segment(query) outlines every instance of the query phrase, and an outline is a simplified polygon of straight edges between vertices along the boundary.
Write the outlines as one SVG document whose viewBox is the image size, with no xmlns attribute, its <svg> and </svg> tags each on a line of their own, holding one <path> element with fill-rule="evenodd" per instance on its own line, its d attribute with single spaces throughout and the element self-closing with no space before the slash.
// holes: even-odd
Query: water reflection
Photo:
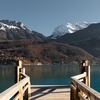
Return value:
<svg viewBox="0 0 100 100">
<path fill-rule="evenodd" d="M 65 85 L 65 84 L 69 85 L 70 81 L 69 83 L 70 79 L 70 77 L 74 75 L 78 74 L 78 65 L 66 65 L 68 66 L 64 65 L 44 65 L 40 66 L 24 66 L 26 70 L 26 72 L 31 78 L 31 83 L 34 84 L 40 84 L 38 85 L 43 84 L 48 84 L 46 85 L 52 84 L 53 86 L 53 84 L 57 85 L 60 84 L 61 86 L 61 84 Z"/>
<path fill-rule="evenodd" d="M 69 85 L 70 83 L 70 77 L 78 74 L 79 72 L 79 65 L 43 65 L 41 66 L 24 66 L 26 70 L 26 74 L 30 76 L 31 80 L 31 84 L 40 85 L 46 85 L 44 84 L 50 85 L 48 84 L 52 85 L 50 84 L 55 85 Z M 10 65 L 0 65 L 0 92 L 1 92 L 6 89 L 13 85 L 14 83 L 14 66 Z M 98 91 L 99 93 L 100 91 L 100 85 L 99 87 L 100 81 L 100 65 L 95 65 L 97 66 L 91 66 L 91 87 Z"/>
<path fill-rule="evenodd" d="M 14 84 L 14 66 L 10 65 L 0 65 L 0 92 L 1 92 L 8 88 L 12 85 Z"/>
<path fill-rule="evenodd" d="M 93 65 L 95 66 L 90 66 L 91 68 L 91 87 L 95 89 L 96 91 L 100 92 L 100 85 L 99 87 L 100 81 L 100 65 Z"/>
</svg>

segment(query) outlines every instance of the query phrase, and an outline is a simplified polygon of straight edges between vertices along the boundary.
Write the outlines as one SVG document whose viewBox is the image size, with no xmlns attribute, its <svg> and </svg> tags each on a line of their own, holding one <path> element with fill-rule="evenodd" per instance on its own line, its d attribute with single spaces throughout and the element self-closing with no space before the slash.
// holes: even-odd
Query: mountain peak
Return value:
<svg viewBox="0 0 100 100">
<path fill-rule="evenodd" d="M 84 21 L 83 22 L 79 22 L 74 24 L 69 23 L 62 25 L 61 25 L 54 29 L 53 33 L 52 34 L 52 39 L 55 39 L 60 37 L 66 34 L 67 33 L 73 33 L 79 30 L 81 30 L 88 27 L 89 25 L 95 23 L 93 22 L 89 22 L 91 23 Z"/>
<path fill-rule="evenodd" d="M 16 21 L 4 20 L 0 20 L 0 30 L 6 31 L 6 29 L 22 29 L 26 30 L 27 29 L 24 25 L 23 23 Z"/>
<path fill-rule="evenodd" d="M 0 41 L 1 39 L 4 40 L 16 40 L 25 39 L 29 39 L 39 41 L 44 41 L 46 37 L 42 35 L 42 34 L 35 31 L 33 31 L 29 29 L 25 26 L 24 25 L 22 22 L 15 21 L 5 20 L 0 20 Z"/>
<path fill-rule="evenodd" d="M 60 37 L 66 33 L 70 33 L 69 32 L 66 26 L 66 25 L 61 25 L 56 28 L 54 30 L 52 34 L 53 37 L 51 38 L 54 39 L 59 38 Z"/>
</svg>

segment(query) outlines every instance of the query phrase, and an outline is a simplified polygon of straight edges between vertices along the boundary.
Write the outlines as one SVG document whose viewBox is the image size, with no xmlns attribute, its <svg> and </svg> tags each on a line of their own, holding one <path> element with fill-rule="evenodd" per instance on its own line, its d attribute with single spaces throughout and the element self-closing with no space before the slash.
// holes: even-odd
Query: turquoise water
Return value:
<svg viewBox="0 0 100 100">
<path fill-rule="evenodd" d="M 14 84 L 14 66 L 10 65 L 1 65 L 0 63 L 0 92 L 1 92 L 8 88 L 12 85 Z"/>
<path fill-rule="evenodd" d="M 26 74 L 30 76 L 31 80 L 31 84 L 36 85 L 70 85 L 70 77 L 78 74 L 79 69 L 78 65 L 43 65 L 41 66 L 24 66 L 26 70 Z M 0 92 L 1 92 L 8 88 L 12 85 L 14 84 L 14 79 L 15 81 L 14 77 L 15 79 L 14 72 L 15 70 L 13 65 L 0 65 Z M 91 66 L 91 87 L 98 91 L 99 93 L 100 91 L 100 85 L 99 87 L 100 81 L 100 65 L 95 65 L 97 66 Z"/>
<path fill-rule="evenodd" d="M 68 66 L 64 65 L 52 65 L 46 66 L 48 65 L 44 65 L 40 66 L 33 66 L 35 67 L 31 66 L 29 69 L 29 66 L 25 66 L 26 72 L 26 74 L 30 76 L 31 78 L 31 84 L 40 85 L 40 84 L 43 85 L 49 85 L 47 84 L 52 85 L 68 85 L 70 84 L 70 80 L 69 82 L 71 76 L 78 74 L 78 66 L 74 65 L 66 65 Z"/>
<path fill-rule="evenodd" d="M 100 65 L 95 65 L 97 66 L 93 65 L 95 66 L 91 66 L 91 87 L 97 91 L 100 92 Z"/>
</svg>

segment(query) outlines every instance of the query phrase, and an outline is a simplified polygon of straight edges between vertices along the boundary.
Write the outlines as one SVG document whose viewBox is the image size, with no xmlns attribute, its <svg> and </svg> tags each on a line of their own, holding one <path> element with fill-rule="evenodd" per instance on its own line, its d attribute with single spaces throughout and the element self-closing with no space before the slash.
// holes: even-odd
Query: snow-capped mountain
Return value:
<svg viewBox="0 0 100 100">
<path fill-rule="evenodd" d="M 0 20 L 0 39 L 5 40 L 14 40 L 27 39 L 36 40 L 40 40 L 40 41 L 45 39 L 46 37 L 42 35 L 42 34 L 35 31 L 32 31 L 26 27 L 23 23 L 15 21 L 5 20 Z"/>
<path fill-rule="evenodd" d="M 68 35 L 68 33 L 54 40 L 51 39 L 50 41 L 53 41 L 63 43 L 69 43 L 67 44 L 75 42 L 74 43 L 77 41 L 84 41 L 84 42 L 89 39 L 100 37 L 100 23 L 94 23 L 92 24 L 91 24 L 86 28 L 83 29 L 70 34 L 70 32 Z M 96 39 L 93 40 L 96 41 Z M 89 44 L 93 45 L 90 43 L 89 43 Z M 49 37 L 49 39 L 50 39 L 50 38 Z M 76 44 L 77 44 L 77 43 L 76 42 Z M 87 45 L 88 45 L 88 44 L 87 43 Z"/>
<path fill-rule="evenodd" d="M 15 21 L 5 20 L 0 20 L 0 30 L 2 30 L 6 31 L 8 29 L 22 29 L 26 30 L 27 29 L 24 25 L 23 23 Z"/>
<path fill-rule="evenodd" d="M 88 27 L 90 24 L 92 24 L 92 23 L 89 23 L 84 21 L 83 22 L 80 22 L 73 25 L 74 24 L 68 23 L 64 25 L 61 25 L 56 28 L 55 28 L 51 36 L 52 39 L 55 39 L 58 38 L 66 34 L 66 33 L 73 33 L 79 30 L 81 30 Z M 93 23 L 94 23 L 94 22 Z"/>
</svg>

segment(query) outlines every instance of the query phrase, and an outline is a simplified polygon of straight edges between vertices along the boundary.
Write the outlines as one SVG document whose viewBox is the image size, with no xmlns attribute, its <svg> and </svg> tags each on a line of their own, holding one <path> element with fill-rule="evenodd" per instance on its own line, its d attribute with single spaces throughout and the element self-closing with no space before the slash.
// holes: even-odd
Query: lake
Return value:
<svg viewBox="0 0 100 100">
<path fill-rule="evenodd" d="M 68 64 L 70 65 L 44 65 L 34 66 L 36 65 L 32 66 L 24 66 L 26 70 L 26 73 L 29 77 L 30 75 L 31 80 L 31 84 L 34 85 L 70 85 L 70 77 L 78 74 L 79 72 L 79 66 L 77 65 L 72 65 Z M 0 65 L 0 92 L 1 92 L 8 88 L 12 85 L 14 84 L 14 80 L 15 76 L 14 73 L 15 69 L 13 68 L 16 68 L 12 65 Z M 99 93 L 100 91 L 100 85 L 99 87 L 100 81 L 100 65 L 93 65 L 95 66 L 91 66 L 91 87 L 98 91 Z"/>
</svg>

